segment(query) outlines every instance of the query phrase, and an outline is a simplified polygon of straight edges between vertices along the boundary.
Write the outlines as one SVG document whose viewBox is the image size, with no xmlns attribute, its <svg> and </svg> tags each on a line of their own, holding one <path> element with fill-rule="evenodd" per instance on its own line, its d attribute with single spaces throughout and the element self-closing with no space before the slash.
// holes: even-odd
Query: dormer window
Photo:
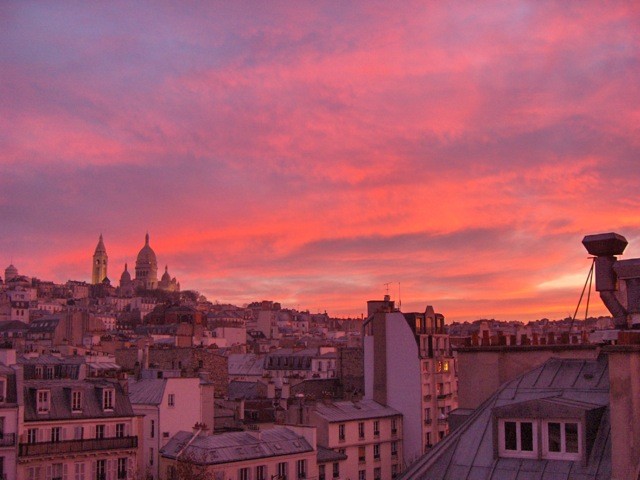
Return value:
<svg viewBox="0 0 640 480">
<path fill-rule="evenodd" d="M 531 420 L 521 419 L 501 419 L 499 422 L 498 438 L 499 444 L 499 453 L 501 457 L 537 458 L 537 423 Z"/>
<path fill-rule="evenodd" d="M 80 391 L 72 391 L 71 402 L 71 408 L 72 412 L 81 412 L 82 410 L 82 392 Z"/>
<path fill-rule="evenodd" d="M 37 413 L 40 414 L 44 414 L 49 413 L 50 409 L 50 390 L 38 390 L 37 393 L 36 403 Z"/>
<path fill-rule="evenodd" d="M 543 422 L 543 458 L 569 460 L 579 460 L 581 457 L 581 427 L 580 423 L 573 421 L 561 421 L 551 420 Z"/>
<path fill-rule="evenodd" d="M 113 410 L 114 406 L 114 399 L 115 393 L 114 389 L 108 388 L 107 389 L 103 389 L 103 396 L 102 400 L 103 410 Z"/>
</svg>

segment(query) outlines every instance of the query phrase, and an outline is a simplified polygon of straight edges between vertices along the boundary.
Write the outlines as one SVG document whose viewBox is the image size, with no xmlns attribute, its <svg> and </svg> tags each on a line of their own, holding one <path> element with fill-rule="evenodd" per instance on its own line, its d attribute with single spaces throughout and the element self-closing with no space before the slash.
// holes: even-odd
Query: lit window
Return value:
<svg viewBox="0 0 640 480">
<path fill-rule="evenodd" d="M 450 366 L 449 361 L 444 361 L 442 366 L 443 372 L 449 372 Z"/>
<path fill-rule="evenodd" d="M 581 458 L 581 428 L 578 422 L 553 421 L 543 421 L 543 457 L 551 459 L 577 460 Z"/>
<path fill-rule="evenodd" d="M 366 461 L 366 451 L 364 446 L 360 446 L 359 448 L 358 446 L 358 459 L 359 463 L 365 463 Z"/>
<path fill-rule="evenodd" d="M 499 425 L 498 437 L 499 445 L 499 454 L 504 457 L 520 457 L 533 458 L 537 457 L 537 423 L 529 420 L 513 420 L 500 420 Z"/>
</svg>

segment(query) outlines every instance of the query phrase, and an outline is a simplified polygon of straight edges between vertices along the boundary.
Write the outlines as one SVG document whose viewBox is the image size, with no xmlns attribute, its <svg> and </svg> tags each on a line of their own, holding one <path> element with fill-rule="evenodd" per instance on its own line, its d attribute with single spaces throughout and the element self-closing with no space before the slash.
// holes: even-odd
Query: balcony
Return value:
<svg viewBox="0 0 640 480">
<path fill-rule="evenodd" d="M 4 434 L 0 434 L 0 447 L 14 447 L 16 443 L 16 437 L 15 433 L 2 433 Z"/>
<path fill-rule="evenodd" d="M 450 398 L 452 398 L 453 394 L 451 393 L 447 393 L 445 394 L 438 394 L 437 397 L 438 400 L 442 400 Z"/>
<path fill-rule="evenodd" d="M 127 437 L 119 437 L 96 439 L 91 439 L 73 440 L 56 442 L 22 443 L 19 446 L 19 457 L 55 454 L 68 454 L 81 452 L 122 449 L 137 448 L 138 442 L 137 436 L 129 436 Z"/>
</svg>

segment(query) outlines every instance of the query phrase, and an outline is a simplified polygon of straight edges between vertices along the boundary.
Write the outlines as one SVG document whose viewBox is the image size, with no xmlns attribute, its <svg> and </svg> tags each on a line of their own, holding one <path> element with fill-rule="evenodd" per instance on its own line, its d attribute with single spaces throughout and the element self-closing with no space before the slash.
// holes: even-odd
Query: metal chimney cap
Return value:
<svg viewBox="0 0 640 480">
<path fill-rule="evenodd" d="M 600 257 L 601 256 L 610 256 L 621 255 L 624 251 L 628 243 L 625 237 L 616 233 L 612 232 L 610 233 L 605 233 L 585 236 L 582 242 L 589 254 Z"/>
</svg>

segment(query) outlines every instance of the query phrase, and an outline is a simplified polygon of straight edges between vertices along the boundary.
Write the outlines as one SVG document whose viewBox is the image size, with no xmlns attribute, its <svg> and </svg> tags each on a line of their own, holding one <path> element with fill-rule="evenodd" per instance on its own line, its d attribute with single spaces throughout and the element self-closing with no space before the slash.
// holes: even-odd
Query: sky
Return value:
<svg viewBox="0 0 640 480">
<path fill-rule="evenodd" d="M 335 316 L 361 316 L 368 301 L 388 293 L 407 311 L 422 311 L 430 304 L 450 322 L 488 318 L 514 321 L 572 316 L 591 263 L 580 241 L 587 234 L 616 231 L 630 240 L 624 259 L 640 256 L 640 3 L 585 1 L 388 2 L 362 1 L 241 2 L 83 1 L 38 2 L 5 0 L 0 3 L 0 277 L 11 262 L 23 274 L 58 282 L 91 279 L 91 257 L 101 233 L 109 256 L 108 276 L 116 285 L 127 261 L 131 269 L 148 231 L 162 271 L 165 264 L 185 289 L 198 290 L 212 301 L 240 305 L 263 298 L 278 301 L 286 307 L 323 311 Z M 592 297 L 589 314 L 606 314 L 601 301 Z"/>
</svg>

